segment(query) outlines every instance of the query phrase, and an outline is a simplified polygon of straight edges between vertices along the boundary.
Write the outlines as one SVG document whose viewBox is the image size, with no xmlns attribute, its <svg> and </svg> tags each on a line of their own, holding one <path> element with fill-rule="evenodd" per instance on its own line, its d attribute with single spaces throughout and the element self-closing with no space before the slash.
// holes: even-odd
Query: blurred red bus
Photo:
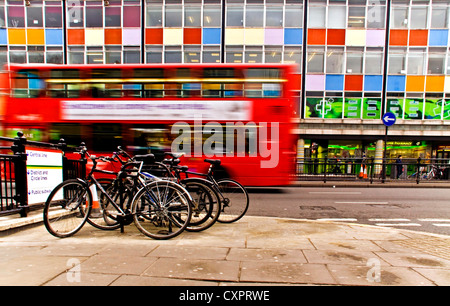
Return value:
<svg viewBox="0 0 450 306">
<path fill-rule="evenodd" d="M 63 137 L 68 145 L 77 145 L 84 141 L 89 151 L 99 154 L 112 153 L 119 145 L 132 154 L 153 153 L 158 156 L 167 151 L 176 150 L 184 152 L 183 163 L 190 166 L 192 170 L 204 172 L 209 165 L 203 162 L 204 158 L 215 158 L 223 160 L 217 174 L 233 178 L 248 186 L 287 185 L 291 180 L 294 168 L 295 140 L 292 134 L 294 111 L 295 66 L 285 64 L 138 64 L 132 65 L 8 65 L 1 84 L 5 91 L 0 105 L 3 115 L 3 136 L 14 137 L 20 129 L 29 140 L 56 142 Z"/>
</svg>

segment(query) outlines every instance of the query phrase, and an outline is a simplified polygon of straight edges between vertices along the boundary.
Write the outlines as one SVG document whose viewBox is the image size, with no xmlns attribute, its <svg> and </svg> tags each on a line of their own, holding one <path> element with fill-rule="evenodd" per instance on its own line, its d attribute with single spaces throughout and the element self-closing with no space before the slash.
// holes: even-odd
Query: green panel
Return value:
<svg viewBox="0 0 450 306">
<path fill-rule="evenodd" d="M 350 119 L 351 118 L 361 119 L 361 98 L 345 98 L 344 114 L 344 118 Z"/>
<path fill-rule="evenodd" d="M 324 106 L 324 118 L 338 119 L 342 119 L 343 107 L 343 98 L 326 98 Z"/>
<path fill-rule="evenodd" d="M 425 104 L 424 119 L 434 119 L 438 120 L 442 119 L 442 108 L 444 101 L 443 99 L 426 99 Z"/>
<path fill-rule="evenodd" d="M 324 98 L 306 98 L 305 117 L 306 118 L 322 118 L 321 107 L 323 99 Z"/>
<path fill-rule="evenodd" d="M 364 98 L 363 101 L 363 119 L 381 119 L 381 98 Z"/>
<path fill-rule="evenodd" d="M 450 120 L 450 100 L 446 100 L 444 101 L 443 110 L 443 119 L 446 120 Z"/>
<path fill-rule="evenodd" d="M 390 112 L 394 114 L 395 114 L 397 119 L 402 119 L 403 117 L 403 109 L 404 99 L 388 99 L 387 101 L 386 112 Z"/>
<path fill-rule="evenodd" d="M 405 99 L 405 114 L 404 119 L 411 119 L 418 120 L 423 119 L 423 108 L 424 100 L 422 99 Z"/>
</svg>

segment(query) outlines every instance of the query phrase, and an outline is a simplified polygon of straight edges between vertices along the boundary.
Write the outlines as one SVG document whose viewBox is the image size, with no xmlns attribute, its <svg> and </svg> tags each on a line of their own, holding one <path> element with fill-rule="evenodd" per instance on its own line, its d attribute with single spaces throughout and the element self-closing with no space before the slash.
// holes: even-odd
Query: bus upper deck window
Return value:
<svg viewBox="0 0 450 306">
<path fill-rule="evenodd" d="M 32 98 L 39 97 L 43 89 L 45 88 L 43 80 L 41 79 L 37 70 L 22 70 L 17 72 L 14 79 L 13 86 L 13 91 L 12 93 L 14 97 L 19 98 Z"/>
</svg>

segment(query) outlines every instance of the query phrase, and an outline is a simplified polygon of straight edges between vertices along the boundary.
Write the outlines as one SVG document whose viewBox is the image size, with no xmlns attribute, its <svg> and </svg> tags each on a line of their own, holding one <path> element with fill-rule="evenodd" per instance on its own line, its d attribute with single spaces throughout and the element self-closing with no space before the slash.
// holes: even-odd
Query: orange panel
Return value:
<svg viewBox="0 0 450 306">
<path fill-rule="evenodd" d="M 345 29 L 329 29 L 328 31 L 327 40 L 327 44 L 330 45 L 345 45 L 345 38 L 346 33 Z"/>
<path fill-rule="evenodd" d="M 68 39 L 68 45 L 84 45 L 85 43 L 85 34 L 84 29 L 68 29 L 67 33 Z"/>
<path fill-rule="evenodd" d="M 426 91 L 429 92 L 444 92 L 445 76 L 427 76 L 426 79 Z"/>
<path fill-rule="evenodd" d="M 309 29 L 308 32 L 308 45 L 325 45 L 326 37 L 326 30 L 324 29 Z"/>
<path fill-rule="evenodd" d="M 163 29 L 161 28 L 153 28 L 149 29 L 146 29 L 146 33 L 145 43 L 148 44 L 158 44 L 162 45 L 163 43 Z"/>
<path fill-rule="evenodd" d="M 184 44 L 201 44 L 201 28 L 185 28 L 184 31 Z"/>
<path fill-rule="evenodd" d="M 13 45 L 16 44 L 24 45 L 26 44 L 26 40 L 25 29 L 8 29 L 8 36 L 9 40 L 8 42 Z"/>
<path fill-rule="evenodd" d="M 27 44 L 32 45 L 44 45 L 45 43 L 45 36 L 44 29 L 27 29 Z"/>
<path fill-rule="evenodd" d="M 105 44 L 108 45 L 121 45 L 122 43 L 122 29 L 105 29 Z"/>
<path fill-rule="evenodd" d="M 408 30 L 391 30 L 390 33 L 390 39 L 389 44 L 393 46 L 407 46 L 408 42 Z"/>
<path fill-rule="evenodd" d="M 427 46 L 428 44 L 428 30 L 412 30 L 410 31 L 409 44 L 411 46 Z"/>
<path fill-rule="evenodd" d="M 406 85 L 406 91 L 409 92 L 423 92 L 424 90 L 425 80 L 425 76 L 407 76 Z"/>
<path fill-rule="evenodd" d="M 361 75 L 346 75 L 345 78 L 345 90 L 352 91 L 362 91 L 363 89 L 363 76 Z"/>
</svg>

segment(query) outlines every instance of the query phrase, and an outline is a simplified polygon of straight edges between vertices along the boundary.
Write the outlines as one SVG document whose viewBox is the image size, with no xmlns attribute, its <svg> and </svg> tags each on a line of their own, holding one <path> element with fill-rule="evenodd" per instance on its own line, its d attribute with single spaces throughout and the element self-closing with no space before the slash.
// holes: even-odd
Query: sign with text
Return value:
<svg viewBox="0 0 450 306">
<path fill-rule="evenodd" d="M 63 177 L 62 152 L 52 150 L 34 149 L 26 149 L 27 157 L 27 173 L 28 195 L 28 204 L 44 203 L 53 189 L 60 183 L 63 181 Z"/>
</svg>

